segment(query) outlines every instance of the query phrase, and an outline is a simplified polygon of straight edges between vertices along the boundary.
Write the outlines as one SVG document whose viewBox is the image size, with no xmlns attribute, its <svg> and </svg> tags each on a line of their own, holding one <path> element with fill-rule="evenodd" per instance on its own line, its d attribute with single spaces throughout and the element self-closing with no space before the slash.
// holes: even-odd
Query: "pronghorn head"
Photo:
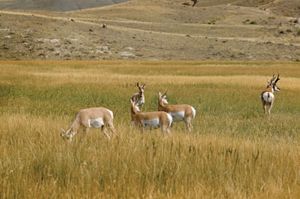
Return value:
<svg viewBox="0 0 300 199">
<path fill-rule="evenodd" d="M 280 79 L 279 74 L 276 76 L 277 75 L 273 75 L 273 76 L 269 82 L 268 83 L 267 88 L 272 88 L 273 91 L 278 91 L 276 92 L 280 91 L 280 88 L 276 85 L 277 83 Z"/>
<path fill-rule="evenodd" d="M 140 91 L 136 93 L 132 96 L 132 100 L 140 107 L 142 107 L 145 102 L 145 98 L 144 94 L 145 88 L 145 84 L 140 84 L 138 81 L 136 85 L 137 86 L 139 90 Z"/>
<path fill-rule="evenodd" d="M 72 128 L 69 129 L 65 131 L 64 129 L 61 129 L 62 133 L 60 134 L 63 139 L 70 140 L 71 141 L 73 137 L 76 133 L 72 130 Z"/>
<path fill-rule="evenodd" d="M 135 100 L 130 99 L 131 107 L 132 112 L 135 113 L 140 112 L 140 108 L 138 106 L 137 102 L 133 101 Z"/>
<path fill-rule="evenodd" d="M 140 95 L 141 94 L 145 93 L 144 92 L 145 86 L 145 84 L 140 84 L 138 81 L 136 85 L 138 87 Z"/>
<path fill-rule="evenodd" d="M 159 104 L 165 105 L 163 104 L 168 104 L 167 98 L 166 93 L 167 95 L 167 91 L 163 94 L 162 95 L 160 91 L 158 94 L 158 100 Z"/>
</svg>

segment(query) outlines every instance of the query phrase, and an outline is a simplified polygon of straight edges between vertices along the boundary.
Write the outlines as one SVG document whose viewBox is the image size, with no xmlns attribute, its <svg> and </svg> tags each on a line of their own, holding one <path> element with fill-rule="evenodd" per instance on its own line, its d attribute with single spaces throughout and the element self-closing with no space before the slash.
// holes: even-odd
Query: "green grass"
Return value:
<svg viewBox="0 0 300 199">
<path fill-rule="evenodd" d="M 0 198 L 181 198 L 298 198 L 300 194 L 300 138 L 299 134 L 300 124 L 300 86 L 300 64 L 294 63 L 188 62 L 72 62 L 0 62 L 0 156 Z M 139 130 L 130 127 L 129 97 L 136 91 L 135 84 L 137 80 L 146 83 L 146 111 L 157 110 L 157 92 L 168 90 L 168 97 L 170 104 L 184 103 L 193 105 L 197 110 L 193 133 L 187 133 L 183 124 L 174 124 L 171 136 L 164 136 L 158 131 L 151 131 L 141 134 Z M 119 136 L 109 141 L 96 130 L 92 130 L 88 135 L 78 134 L 73 143 L 67 143 L 59 137 L 60 128 L 67 128 L 80 108 L 102 106 L 112 109 L 115 115 L 115 125 Z M 276 95 L 276 101 L 270 117 L 263 115 L 259 94 L 264 89 L 267 79 L 274 73 L 281 73 L 279 85 L 282 91 Z"/>
</svg>

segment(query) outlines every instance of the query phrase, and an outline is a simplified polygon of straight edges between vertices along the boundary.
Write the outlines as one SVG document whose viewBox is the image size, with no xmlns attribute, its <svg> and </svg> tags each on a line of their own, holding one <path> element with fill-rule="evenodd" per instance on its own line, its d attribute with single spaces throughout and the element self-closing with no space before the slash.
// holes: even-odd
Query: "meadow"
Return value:
<svg viewBox="0 0 300 199">
<path fill-rule="evenodd" d="M 273 198 L 300 198 L 300 64 L 288 62 L 245 62 L 123 61 L 56 61 L 0 61 L 0 198 Z M 145 92 L 146 102 L 144 111 L 157 110 L 157 96 L 159 91 L 168 91 L 169 104 L 183 103 L 193 105 L 197 110 L 193 132 L 188 134 L 183 123 L 174 124 L 170 137 L 162 134 L 159 130 L 148 131 L 142 134 L 138 129 L 130 127 L 130 96 L 138 90 L 135 86 L 137 80 L 146 84 Z M 114 124 L 119 135 L 109 141 L 99 130 L 93 129 L 86 135 L 82 132 L 75 136 L 73 142 L 69 143 L 60 138 L 60 128 L 68 128 L 79 108 L 102 106 L 111 109 L 115 116 Z M 277 95 L 271 116 L 264 115 L 260 99 L 260 94 L 273 73 L 280 73 L 282 79 L 277 83 L 281 90 Z"/>
</svg>

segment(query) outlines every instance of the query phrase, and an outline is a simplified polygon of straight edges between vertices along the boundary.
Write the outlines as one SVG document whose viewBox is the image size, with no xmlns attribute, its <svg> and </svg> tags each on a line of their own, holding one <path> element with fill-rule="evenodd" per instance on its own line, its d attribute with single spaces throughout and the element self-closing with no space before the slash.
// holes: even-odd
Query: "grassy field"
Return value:
<svg viewBox="0 0 300 199">
<path fill-rule="evenodd" d="M 115 61 L 89 62 L 0 62 L 0 198 L 281 198 L 300 198 L 300 63 L 179 62 L 137 62 Z M 134 84 L 138 81 L 146 83 L 146 102 L 145 111 L 157 110 L 157 92 L 168 90 L 169 103 L 184 103 L 193 105 L 197 110 L 197 115 L 194 121 L 194 131 L 190 133 L 186 132 L 183 123 L 174 125 L 171 136 L 163 136 L 159 130 L 143 133 L 130 127 L 130 107 L 129 98 L 137 90 Z M 114 111 L 116 128 L 119 136 L 109 141 L 95 129 L 86 134 L 80 132 L 71 143 L 67 143 L 59 136 L 61 128 L 68 127 L 79 109 L 94 106 L 104 106 Z M 281 79 L 278 84 L 282 91 L 276 95 L 275 104 L 270 117 L 264 116 L 259 96 L 273 73 L 281 73 Z"/>
</svg>

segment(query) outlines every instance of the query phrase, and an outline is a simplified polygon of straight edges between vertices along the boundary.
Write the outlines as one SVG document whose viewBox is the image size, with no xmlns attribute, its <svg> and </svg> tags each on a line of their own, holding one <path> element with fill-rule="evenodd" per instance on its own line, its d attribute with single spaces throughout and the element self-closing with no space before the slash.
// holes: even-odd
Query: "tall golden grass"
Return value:
<svg viewBox="0 0 300 199">
<path fill-rule="evenodd" d="M 300 192 L 300 94 L 300 65 L 296 63 L 216 62 L 135 62 L 127 61 L 79 62 L 73 61 L 65 62 L 23 61 L 21 62 L 0 62 L 0 176 L 0 198 L 300 198 Z M 183 124 L 174 124 L 171 136 L 165 136 L 155 130 L 141 134 L 139 130 L 130 126 L 129 97 L 136 91 L 135 84 L 137 80 L 147 83 L 145 111 L 157 110 L 157 92 L 168 90 L 170 103 L 185 103 L 193 105 L 197 110 L 197 115 L 194 121 L 194 131 L 190 133 L 186 132 Z M 67 128 L 79 109 L 94 106 L 106 106 L 115 112 L 115 125 L 119 135 L 109 141 L 95 128 L 86 135 L 80 132 L 72 143 L 65 142 L 59 135 L 61 128 Z M 281 73 L 279 85 L 282 91 L 276 95 L 276 101 L 270 117 L 263 115 L 259 95 L 272 73 Z"/>
</svg>

